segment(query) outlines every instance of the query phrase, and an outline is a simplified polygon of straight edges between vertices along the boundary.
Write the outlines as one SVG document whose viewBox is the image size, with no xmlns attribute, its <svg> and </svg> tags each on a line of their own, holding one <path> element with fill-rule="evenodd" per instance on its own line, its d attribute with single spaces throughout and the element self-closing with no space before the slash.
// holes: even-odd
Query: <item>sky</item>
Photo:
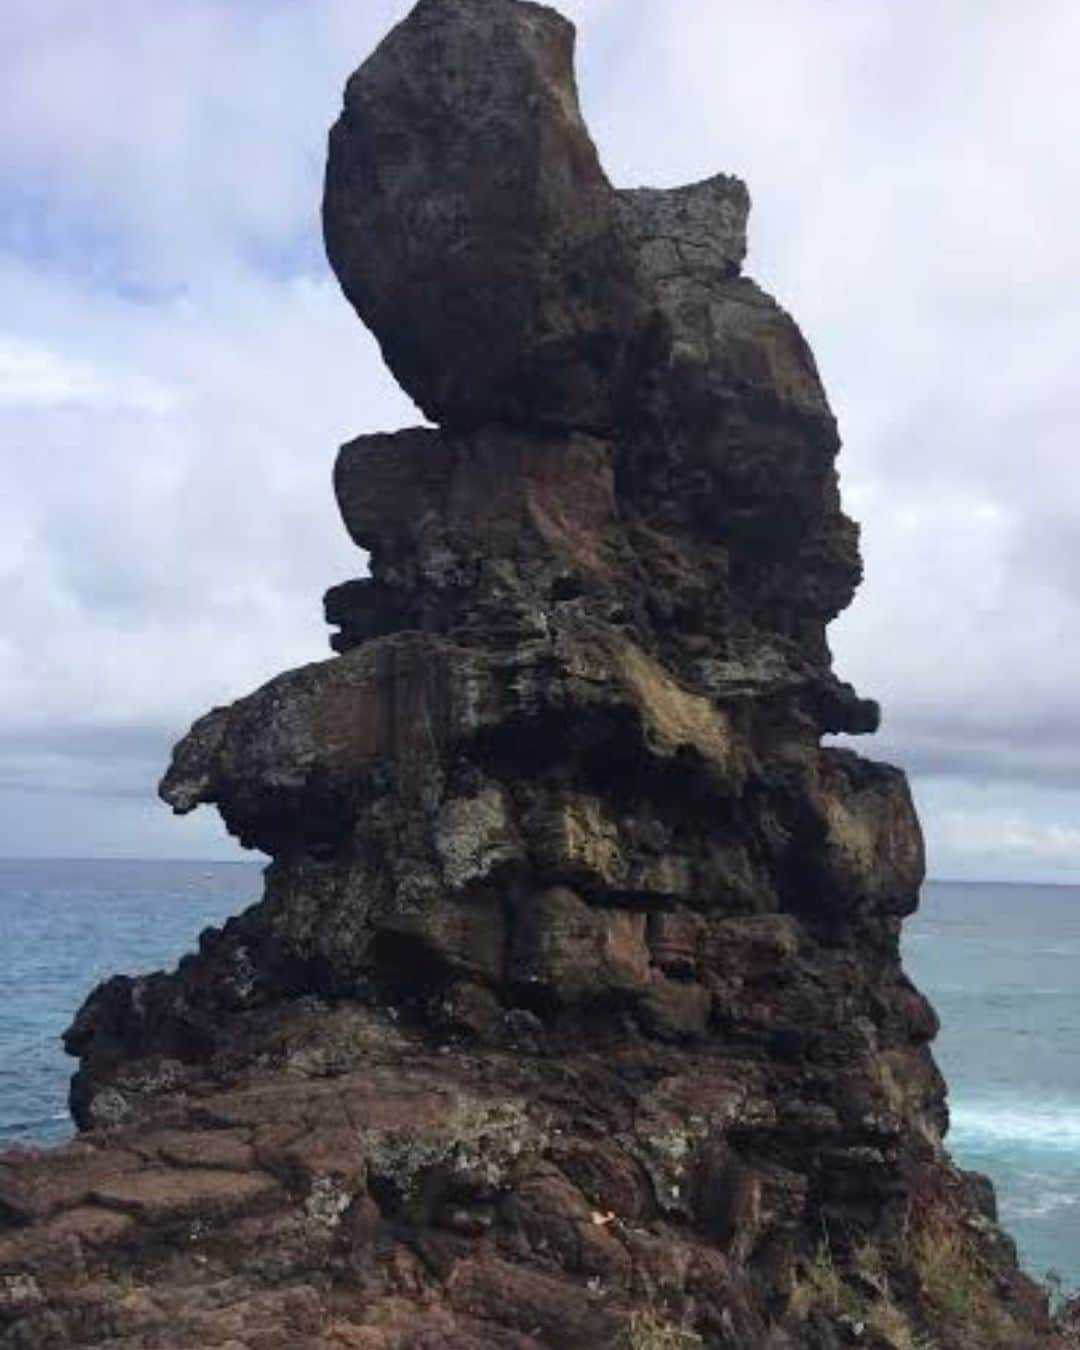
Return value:
<svg viewBox="0 0 1080 1350">
<path fill-rule="evenodd" d="M 323 257 L 317 217 L 326 139 L 346 77 L 409 6 L 394 0 L 4 0 L 0 115 L 0 589 L 0 856 L 238 857 L 212 811 L 175 821 L 154 794 L 171 746 L 196 716 L 328 651 L 320 595 L 365 567 L 337 519 L 329 480 L 337 445 L 355 435 L 420 421 L 337 288 Z M 1055 0 L 754 0 L 566 0 L 558 6 L 578 23 L 581 100 L 610 177 L 618 186 L 672 186 L 723 170 L 746 178 L 753 198 L 748 271 L 794 313 L 814 348 L 845 441 L 840 467 L 846 509 L 862 522 L 866 580 L 854 605 L 830 630 L 839 673 L 885 707 L 884 730 L 858 748 L 909 769 L 936 877 L 1080 882 L 1080 484 L 1072 459 L 1080 411 L 1080 156 L 1080 87 L 1075 79 L 1080 7 Z"/>
</svg>

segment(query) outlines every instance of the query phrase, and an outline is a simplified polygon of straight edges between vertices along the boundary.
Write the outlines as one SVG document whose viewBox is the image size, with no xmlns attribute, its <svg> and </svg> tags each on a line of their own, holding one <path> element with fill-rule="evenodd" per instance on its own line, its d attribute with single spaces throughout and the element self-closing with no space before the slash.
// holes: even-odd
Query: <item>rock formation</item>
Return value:
<svg viewBox="0 0 1080 1350">
<path fill-rule="evenodd" d="M 200 720 L 177 748 L 161 792 L 177 813 L 214 803 L 237 839 L 270 855 L 264 898 L 167 973 L 111 980 L 92 993 L 67 1034 L 79 1142 L 55 1154 L 6 1156 L 0 1167 L 0 1346 L 510 1350 L 677 1347 L 1010 1347 L 1057 1345 L 1041 1292 L 1018 1269 L 985 1179 L 956 1170 L 944 1149 L 947 1097 L 930 1052 L 936 1015 L 901 970 L 897 939 L 924 876 L 921 834 L 901 772 L 820 743 L 823 733 L 873 731 L 878 712 L 832 673 L 825 626 L 850 601 L 860 575 L 856 527 L 840 511 L 836 428 L 808 346 L 790 316 L 741 272 L 749 201 L 742 182 L 723 176 L 673 191 L 613 189 L 577 109 L 570 25 L 551 10 L 519 0 L 422 0 L 350 80 L 330 144 L 324 214 L 328 252 L 344 289 L 402 383 L 437 426 L 363 437 L 341 449 L 334 484 L 346 529 L 370 557 L 370 574 L 327 593 L 336 657 L 292 672 Z"/>
</svg>

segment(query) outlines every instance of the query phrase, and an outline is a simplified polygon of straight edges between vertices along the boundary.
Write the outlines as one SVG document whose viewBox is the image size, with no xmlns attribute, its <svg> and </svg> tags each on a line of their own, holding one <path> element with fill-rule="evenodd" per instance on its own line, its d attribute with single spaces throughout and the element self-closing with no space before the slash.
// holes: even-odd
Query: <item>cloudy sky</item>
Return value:
<svg viewBox="0 0 1080 1350">
<path fill-rule="evenodd" d="M 205 708 L 243 694 L 279 670 L 326 654 L 321 591 L 364 567 L 335 518 L 329 476 L 337 444 L 355 434 L 417 420 L 333 282 L 322 256 L 317 216 L 325 138 L 346 75 L 408 6 L 400 0 L 5 0 L 0 69 L 0 438 L 6 486 L 0 496 L 0 855 L 235 857 L 210 812 L 175 822 L 153 794 L 170 745 Z M 746 177 L 754 199 L 749 270 L 797 315 L 815 349 L 846 440 L 841 465 L 847 508 L 863 522 L 868 581 L 832 634 L 840 671 L 886 706 L 886 724 L 872 751 L 911 770 L 938 877 L 1080 880 L 1080 478 L 1072 461 L 1079 417 L 1080 97 L 1075 76 L 1080 7 L 1057 0 L 754 0 L 567 0 L 560 6 L 578 22 L 582 102 L 615 183 L 671 185 L 724 169 Z"/>
</svg>

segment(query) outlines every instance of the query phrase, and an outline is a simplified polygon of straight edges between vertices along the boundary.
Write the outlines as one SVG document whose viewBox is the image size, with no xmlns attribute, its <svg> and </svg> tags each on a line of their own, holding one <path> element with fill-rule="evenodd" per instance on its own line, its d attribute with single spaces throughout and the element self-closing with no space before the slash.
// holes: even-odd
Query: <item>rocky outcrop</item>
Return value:
<svg viewBox="0 0 1080 1350">
<path fill-rule="evenodd" d="M 390 368 L 429 418 L 443 425 L 468 427 L 498 421 L 527 426 L 610 428 L 641 370 L 653 317 L 634 276 L 633 259 L 619 235 L 618 206 L 579 111 L 573 72 L 573 28 L 548 7 L 502 0 L 428 1 L 392 32 L 346 86 L 344 112 L 331 133 L 324 208 L 326 248 L 347 296 L 378 338 Z"/>
<path fill-rule="evenodd" d="M 722 176 L 681 189 L 617 191 L 608 184 L 577 109 L 570 26 L 550 10 L 518 0 L 423 0 L 351 79 L 331 138 L 324 215 L 330 260 L 402 383 L 438 425 L 359 439 L 340 451 L 334 484 L 345 527 L 370 558 L 370 574 L 327 593 L 336 657 L 292 672 L 200 720 L 176 750 L 161 793 L 179 814 L 213 803 L 240 842 L 270 854 L 265 896 L 168 973 L 111 980 L 92 993 L 67 1035 L 80 1142 L 58 1153 L 0 1159 L 0 1346 L 224 1347 L 383 1350 L 537 1350 L 541 1347 L 969 1348 L 1058 1346 L 1041 1291 L 1020 1272 L 985 1179 L 959 1172 L 946 1154 L 947 1096 L 929 1049 L 938 1021 L 900 966 L 898 936 L 923 881 L 923 842 L 902 773 L 822 743 L 823 733 L 874 731 L 879 711 L 833 674 L 824 631 L 860 580 L 857 529 L 841 512 L 834 461 L 840 441 L 811 353 L 792 318 L 741 273 L 749 198 L 741 182 Z"/>
</svg>

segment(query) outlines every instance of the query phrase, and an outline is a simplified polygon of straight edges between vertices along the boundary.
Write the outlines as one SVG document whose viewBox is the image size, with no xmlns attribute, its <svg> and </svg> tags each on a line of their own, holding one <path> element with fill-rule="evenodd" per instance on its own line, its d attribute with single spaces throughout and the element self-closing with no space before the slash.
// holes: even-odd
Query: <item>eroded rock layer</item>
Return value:
<svg viewBox="0 0 1080 1350">
<path fill-rule="evenodd" d="M 956 1170 L 944 1150 L 946 1092 L 929 1050 L 937 1018 L 900 968 L 900 922 L 917 904 L 924 849 L 901 772 L 820 743 L 823 733 L 874 731 L 879 712 L 832 673 L 825 626 L 850 600 L 860 575 L 856 527 L 841 513 L 835 468 L 839 437 L 809 349 L 792 319 L 741 272 L 749 200 L 743 184 L 723 176 L 673 191 L 612 189 L 577 110 L 570 25 L 548 9 L 514 0 L 423 0 L 351 79 L 331 138 L 324 216 L 330 260 L 403 384 L 439 426 L 361 438 L 341 450 L 334 482 L 345 528 L 370 557 L 370 574 L 328 592 L 335 658 L 290 672 L 199 721 L 177 748 L 161 792 L 178 813 L 213 803 L 239 841 L 271 855 L 264 898 L 168 973 L 111 980 L 92 993 L 67 1034 L 80 1143 L 58 1153 L 0 1160 L 0 1346 L 517 1350 L 560 1347 L 1048 1347 L 1055 1342 L 1041 1292 L 1020 1273 L 985 1180 Z"/>
</svg>

